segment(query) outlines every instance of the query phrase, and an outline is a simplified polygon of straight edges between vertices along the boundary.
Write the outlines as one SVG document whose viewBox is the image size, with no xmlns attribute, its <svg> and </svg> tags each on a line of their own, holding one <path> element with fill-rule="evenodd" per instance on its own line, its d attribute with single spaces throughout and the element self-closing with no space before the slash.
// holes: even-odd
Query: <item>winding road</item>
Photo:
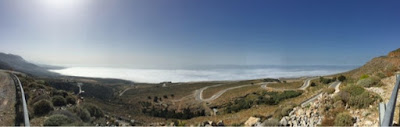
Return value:
<svg viewBox="0 0 400 127">
<path fill-rule="evenodd" d="M 220 91 L 219 91 L 213 95 L 209 98 L 205 99 L 203 97 L 203 91 L 209 88 L 220 86 L 225 84 L 218 84 L 216 85 L 203 87 L 203 88 L 196 90 L 195 90 L 194 94 L 195 100 L 203 102 L 203 101 L 208 102 L 212 101 L 216 99 L 222 95 L 226 92 L 230 90 L 244 87 L 248 86 L 252 86 L 253 84 L 249 84 L 245 85 L 237 86 L 224 89 Z M 299 88 L 296 89 L 304 90 L 310 86 L 311 80 L 317 79 L 315 78 L 317 77 L 313 77 L 305 80 L 303 85 Z M 262 83 L 254 84 L 255 85 L 261 85 L 261 88 L 266 89 L 286 90 L 294 90 L 292 89 L 283 89 L 271 88 L 267 86 L 269 83 L 273 83 L 271 82 L 264 82 Z"/>
<path fill-rule="evenodd" d="M 212 101 L 216 99 L 222 95 L 226 92 L 230 90 L 244 87 L 248 86 L 252 86 L 253 84 L 242 85 L 241 86 L 231 87 L 220 91 L 216 93 L 209 98 L 205 99 L 203 97 L 203 92 L 204 90 L 209 88 L 211 87 L 215 87 L 223 85 L 224 84 L 219 84 L 217 85 L 216 85 L 204 87 L 195 91 L 194 94 L 196 100 L 199 101 L 205 101 L 207 102 Z M 262 83 L 254 84 L 255 85 L 267 84 L 271 82 L 266 82 L 268 83 Z"/>
<path fill-rule="evenodd" d="M 317 77 L 313 77 L 313 78 L 306 79 L 304 82 L 303 86 L 302 86 L 298 89 L 302 90 L 306 90 L 306 88 L 308 88 L 310 86 L 311 82 L 311 80 L 317 79 Z"/>
<path fill-rule="evenodd" d="M 275 88 L 267 87 L 268 84 L 261 85 L 261 88 L 266 89 L 282 90 L 296 90 L 297 89 L 302 90 L 306 90 L 306 88 L 308 88 L 310 86 L 311 82 L 311 80 L 318 79 L 315 77 L 311 78 L 306 79 L 301 87 L 293 89 L 287 89 Z"/>
</svg>

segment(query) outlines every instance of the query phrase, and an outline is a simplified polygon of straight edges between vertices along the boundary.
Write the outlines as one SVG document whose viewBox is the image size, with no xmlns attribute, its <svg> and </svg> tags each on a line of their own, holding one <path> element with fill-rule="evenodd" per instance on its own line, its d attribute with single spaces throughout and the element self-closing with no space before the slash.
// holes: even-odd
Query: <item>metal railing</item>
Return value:
<svg viewBox="0 0 400 127">
<path fill-rule="evenodd" d="M 25 94 L 21 83 L 19 79 L 15 74 L 10 74 L 14 76 L 20 88 L 22 100 L 23 107 L 24 123 L 25 126 L 30 126 L 29 118 L 29 114 L 27 108 L 26 100 L 25 98 Z"/>
<path fill-rule="evenodd" d="M 384 118 L 380 117 L 380 122 L 381 126 L 392 126 L 393 122 L 394 115 L 396 104 L 399 87 L 400 79 L 400 74 L 396 74 L 396 83 L 394 87 L 389 101 L 386 105 L 382 103 L 379 105 L 380 115 L 380 116 L 384 116 L 382 117 Z M 385 114 L 382 114 L 383 113 Z"/>
</svg>

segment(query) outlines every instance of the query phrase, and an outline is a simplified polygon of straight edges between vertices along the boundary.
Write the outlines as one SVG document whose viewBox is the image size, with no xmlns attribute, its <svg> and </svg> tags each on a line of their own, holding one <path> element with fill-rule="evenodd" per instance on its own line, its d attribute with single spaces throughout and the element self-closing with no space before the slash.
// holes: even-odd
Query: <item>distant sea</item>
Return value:
<svg viewBox="0 0 400 127">
<path fill-rule="evenodd" d="M 157 83 L 166 81 L 179 82 L 206 81 L 238 80 L 256 79 L 265 78 L 291 78 L 307 76 L 320 76 L 339 73 L 348 71 L 356 68 L 360 66 L 354 65 L 310 65 L 308 66 L 224 66 L 202 67 L 196 68 L 174 69 L 143 69 L 121 68 L 93 67 L 72 67 L 59 70 L 49 70 L 51 71 L 70 76 L 94 77 L 97 78 L 112 78 L 130 80 L 136 82 Z"/>
</svg>

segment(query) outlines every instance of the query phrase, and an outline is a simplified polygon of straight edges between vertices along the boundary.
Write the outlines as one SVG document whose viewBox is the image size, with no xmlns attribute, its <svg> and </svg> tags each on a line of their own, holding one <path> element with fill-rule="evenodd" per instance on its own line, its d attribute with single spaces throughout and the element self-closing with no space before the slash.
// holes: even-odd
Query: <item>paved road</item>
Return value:
<svg viewBox="0 0 400 127">
<path fill-rule="evenodd" d="M 16 102 L 16 99 L 15 101 L 16 96 L 15 85 L 13 80 L 9 74 L 2 71 L 0 71 L 0 126 L 13 126 L 14 124 L 15 112 L 15 108 L 14 106 Z"/>
<path fill-rule="evenodd" d="M 242 86 L 231 87 L 220 91 L 211 96 L 210 98 L 204 99 L 202 94 L 204 90 L 211 87 L 215 87 L 223 85 L 224 84 L 220 84 L 216 85 L 204 87 L 200 89 L 195 91 L 194 95 L 196 100 L 199 101 L 208 101 L 206 102 L 212 101 L 216 99 L 222 95 L 226 92 L 230 90 L 244 87 L 248 86 L 252 86 L 253 84 L 241 85 Z M 261 83 L 255 84 L 254 85 L 259 85 L 268 84 L 269 82 L 265 83 Z"/>
<path fill-rule="evenodd" d="M 322 92 L 318 94 L 305 101 L 302 103 L 301 104 L 302 108 L 303 107 L 310 103 L 311 102 L 315 101 L 318 97 L 322 96 Z M 336 82 L 331 83 L 329 87 L 330 88 L 334 88 L 338 90 L 339 90 L 339 87 L 341 83 L 340 81 L 336 81 Z M 335 91 L 336 93 L 336 90 Z"/>
<path fill-rule="evenodd" d="M 295 89 L 303 90 L 307 90 L 305 89 L 308 88 L 310 85 L 312 80 L 316 79 L 316 77 L 312 77 L 314 78 L 310 78 L 306 79 L 301 87 Z M 261 85 L 261 88 L 265 89 L 269 89 L 282 90 L 296 90 L 294 89 L 285 89 L 275 88 L 267 87 L 268 84 L 263 84 L 265 85 Z"/>
<path fill-rule="evenodd" d="M 303 86 L 302 86 L 298 89 L 302 90 L 306 90 L 306 88 L 308 88 L 310 86 L 311 82 L 311 80 L 317 79 L 317 77 L 312 77 L 314 78 L 310 78 L 306 80 L 305 79 Z"/>
<path fill-rule="evenodd" d="M 204 90 L 210 88 L 211 87 L 215 87 L 220 86 L 225 84 L 218 84 L 216 85 L 203 87 L 203 88 L 197 90 L 196 89 L 194 93 L 195 99 L 195 100 L 200 101 L 204 101 L 203 96 L 202 94 Z"/>
<path fill-rule="evenodd" d="M 244 87 L 253 85 L 251 84 L 244 85 L 233 87 L 231 87 L 220 91 L 216 93 L 209 98 L 205 99 L 203 97 L 203 91 L 206 89 L 213 87 L 215 87 L 223 85 L 224 84 L 218 84 L 216 85 L 204 87 L 200 89 L 199 89 L 194 92 L 195 100 L 200 101 L 208 101 L 206 102 L 212 101 L 216 99 L 222 95 L 226 92 L 230 90 Z M 316 77 L 314 77 L 306 80 L 303 85 L 299 88 L 297 89 L 304 90 L 310 85 L 311 80 L 316 79 Z M 254 85 L 261 85 L 261 88 L 266 89 L 277 89 L 275 88 L 268 88 L 267 86 L 269 82 L 265 83 L 261 83 L 257 84 Z M 288 89 L 278 89 L 281 90 L 290 90 Z"/>
<path fill-rule="evenodd" d="M 121 96 L 127 91 L 131 89 L 133 89 L 133 87 L 128 87 L 130 88 L 127 88 L 120 93 L 119 96 Z"/>
</svg>

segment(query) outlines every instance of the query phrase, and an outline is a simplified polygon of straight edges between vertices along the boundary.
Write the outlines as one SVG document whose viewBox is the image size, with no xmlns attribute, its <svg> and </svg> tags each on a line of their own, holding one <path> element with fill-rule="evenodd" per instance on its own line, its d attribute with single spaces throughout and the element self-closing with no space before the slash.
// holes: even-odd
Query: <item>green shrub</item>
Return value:
<svg viewBox="0 0 400 127">
<path fill-rule="evenodd" d="M 366 91 L 361 94 L 357 96 L 354 96 L 350 97 L 349 105 L 352 106 L 356 107 L 357 108 L 365 108 L 372 104 L 380 99 L 379 95 L 376 94 L 371 92 Z"/>
<path fill-rule="evenodd" d="M 92 117 L 97 117 L 95 118 L 103 117 L 104 115 L 103 111 L 101 109 L 94 105 L 90 104 L 85 104 L 84 106 L 84 110 L 85 109 L 89 112 Z"/>
<path fill-rule="evenodd" d="M 70 110 L 75 113 L 76 113 L 76 114 L 81 120 L 86 122 L 90 121 L 90 116 L 91 118 L 89 111 L 83 108 L 79 107 L 72 107 Z"/>
<path fill-rule="evenodd" d="M 336 95 L 335 97 L 334 95 L 334 101 L 342 101 L 344 103 L 348 103 L 350 99 L 350 95 L 351 97 L 350 93 L 343 91 L 339 91 Z"/>
<path fill-rule="evenodd" d="M 54 106 L 65 106 L 66 105 L 66 101 L 63 96 L 62 96 L 56 95 L 58 96 L 54 96 L 52 99 L 52 102 Z"/>
<path fill-rule="evenodd" d="M 44 126 L 60 126 L 70 124 L 74 121 L 70 119 L 67 116 L 59 114 L 54 114 L 56 115 L 53 115 L 46 119 L 44 123 Z"/>
<path fill-rule="evenodd" d="M 351 116 L 347 113 L 339 113 L 336 117 L 334 121 L 334 125 L 337 126 L 352 126 L 353 124 L 353 120 L 352 116 Z"/>
<path fill-rule="evenodd" d="M 313 87 L 317 85 L 313 82 L 312 81 L 310 85 Z"/>
<path fill-rule="evenodd" d="M 67 104 L 70 104 L 75 105 L 76 103 L 76 98 L 72 96 L 67 96 L 66 99 Z"/>
<path fill-rule="evenodd" d="M 377 84 L 377 81 L 372 78 L 363 78 L 365 79 L 361 79 L 357 81 L 357 85 L 359 85 L 365 87 L 371 87 Z"/>
<path fill-rule="evenodd" d="M 34 109 L 34 114 L 38 116 L 46 115 L 47 114 L 54 109 L 53 108 L 53 107 L 49 101 L 45 100 L 41 100 L 37 102 L 36 102 L 33 107 Z"/>
<path fill-rule="evenodd" d="M 262 126 L 279 126 L 280 125 L 279 120 L 274 118 L 269 118 L 271 119 L 265 120 L 262 124 Z"/>
<path fill-rule="evenodd" d="M 323 91 L 326 93 L 331 94 L 335 92 L 335 88 L 328 88 Z"/>
<path fill-rule="evenodd" d="M 381 72 L 380 72 L 375 75 L 380 78 L 381 78 L 381 79 L 386 77 L 386 75 Z"/>
<path fill-rule="evenodd" d="M 360 79 L 370 78 L 369 77 L 369 75 L 365 74 L 361 76 Z"/>
<path fill-rule="evenodd" d="M 361 86 L 350 84 L 348 85 L 345 87 L 344 87 L 343 91 L 350 93 L 351 96 L 356 96 L 361 94 L 366 90 Z"/>
<path fill-rule="evenodd" d="M 339 81 L 344 82 L 342 81 L 346 80 L 346 77 L 342 75 L 341 74 L 338 78 Z"/>
<path fill-rule="evenodd" d="M 332 82 L 334 81 L 331 79 L 326 78 L 322 77 L 320 77 L 320 82 L 324 84 L 328 84 Z"/>
<path fill-rule="evenodd" d="M 288 116 L 291 111 L 293 110 L 294 106 L 292 105 L 288 105 L 280 109 L 277 109 L 275 115 L 276 113 L 276 118 L 280 119 L 285 116 Z"/>
<path fill-rule="evenodd" d="M 68 93 L 66 91 L 62 90 L 52 90 L 51 93 L 52 96 L 59 96 L 57 95 L 64 97 L 68 96 Z"/>
</svg>

